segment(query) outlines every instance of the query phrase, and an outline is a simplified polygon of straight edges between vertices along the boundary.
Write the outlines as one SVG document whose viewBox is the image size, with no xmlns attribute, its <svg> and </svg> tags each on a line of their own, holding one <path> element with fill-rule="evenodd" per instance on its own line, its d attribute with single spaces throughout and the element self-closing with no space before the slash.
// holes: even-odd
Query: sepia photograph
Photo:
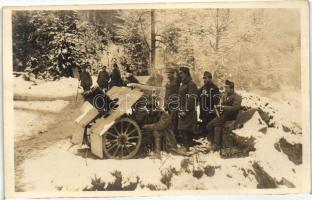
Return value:
<svg viewBox="0 0 312 200">
<path fill-rule="evenodd" d="M 5 192 L 7 197 L 90 196 L 132 196 L 202 194 L 272 194 L 301 193 L 310 192 L 310 119 L 308 29 L 308 3 L 304 1 L 274 3 L 190 4 L 163 4 L 80 6 L 9 7 L 4 9 L 4 103 L 4 138 Z"/>
</svg>

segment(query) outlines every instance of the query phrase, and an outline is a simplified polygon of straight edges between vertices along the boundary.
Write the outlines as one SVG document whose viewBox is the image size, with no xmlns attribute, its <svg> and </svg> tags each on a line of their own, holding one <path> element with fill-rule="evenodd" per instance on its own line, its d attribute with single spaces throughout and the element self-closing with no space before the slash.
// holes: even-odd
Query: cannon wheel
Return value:
<svg viewBox="0 0 312 200">
<path fill-rule="evenodd" d="M 114 159 L 129 159 L 135 156 L 139 149 L 141 145 L 142 140 L 142 136 L 140 128 L 134 120 L 125 117 L 118 120 L 103 136 L 103 151 L 107 158 Z"/>
</svg>

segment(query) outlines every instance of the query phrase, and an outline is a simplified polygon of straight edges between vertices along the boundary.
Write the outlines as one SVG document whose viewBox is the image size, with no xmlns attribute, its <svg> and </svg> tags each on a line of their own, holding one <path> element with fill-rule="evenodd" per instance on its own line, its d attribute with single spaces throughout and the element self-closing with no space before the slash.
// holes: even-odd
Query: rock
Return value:
<svg viewBox="0 0 312 200">
<path fill-rule="evenodd" d="M 202 177 L 204 173 L 205 172 L 201 169 L 195 169 L 197 170 L 193 170 L 193 177 L 197 178 L 198 179 Z"/>
<path fill-rule="evenodd" d="M 149 190 L 153 191 L 157 191 L 161 190 L 157 185 L 153 184 L 149 184 L 145 185 L 142 185 L 141 188 L 147 187 Z"/>
<path fill-rule="evenodd" d="M 46 130 L 41 130 L 37 133 L 39 134 L 43 134 L 49 132 Z"/>
<path fill-rule="evenodd" d="M 95 176 L 91 181 L 91 187 L 86 187 L 82 190 L 85 191 L 103 191 L 107 190 L 105 188 L 106 184 L 105 182 L 100 179 L 102 178 L 98 178 Z"/>
<path fill-rule="evenodd" d="M 254 148 L 255 142 L 255 138 L 253 137 L 245 137 L 239 136 L 233 133 L 224 136 L 222 142 L 223 143 L 222 148 L 220 153 L 222 158 L 236 158 L 245 157 L 249 156 L 249 152 L 251 151 L 255 151 L 256 149 Z"/>
<path fill-rule="evenodd" d="M 137 175 L 136 180 L 136 182 L 129 181 L 128 184 L 123 186 L 123 190 L 126 191 L 134 191 L 137 187 L 140 181 L 140 179 Z"/>
<path fill-rule="evenodd" d="M 174 167 L 170 167 L 170 168 L 161 171 L 162 176 L 160 180 L 160 182 L 164 184 L 167 188 L 168 189 L 170 189 L 171 185 L 172 185 L 171 180 L 173 176 L 173 175 L 177 175 L 176 176 L 180 174 L 180 171 L 177 171 Z"/>
<path fill-rule="evenodd" d="M 244 168 L 241 168 L 242 171 L 245 178 L 249 175 L 248 174 Z"/>
<path fill-rule="evenodd" d="M 268 126 L 270 127 L 270 119 L 274 117 L 270 117 L 270 115 L 262 110 L 263 109 L 259 108 L 257 110 L 261 118 L 267 125 Z"/>
<path fill-rule="evenodd" d="M 256 109 L 245 108 L 247 109 L 243 110 L 240 110 L 237 116 L 236 120 L 236 124 L 244 124 L 251 119 L 254 114 L 256 111 Z"/>
<path fill-rule="evenodd" d="M 282 125 L 283 131 L 286 132 L 290 132 L 292 130 L 286 126 Z"/>
<path fill-rule="evenodd" d="M 161 178 L 160 181 L 162 183 L 169 189 L 171 186 L 171 180 L 173 176 L 173 173 L 167 172 L 168 173 L 164 173 Z"/>
<path fill-rule="evenodd" d="M 281 150 L 279 144 L 280 143 L 276 143 L 275 142 L 274 147 L 277 151 L 281 152 Z"/>
<path fill-rule="evenodd" d="M 289 160 L 293 162 L 294 164 L 298 165 L 302 164 L 302 144 L 298 143 L 294 144 L 290 144 L 285 138 L 281 138 L 278 143 L 279 147 L 280 147 L 281 151 L 287 155 Z"/>
<path fill-rule="evenodd" d="M 192 163 L 190 159 L 186 158 L 182 160 L 180 164 L 181 168 L 182 169 L 186 172 L 190 173 L 190 171 L 189 167 L 191 164 Z"/>
<path fill-rule="evenodd" d="M 132 191 L 136 189 L 140 181 L 140 177 L 136 177 L 136 182 L 128 182 L 128 184 L 126 185 L 124 184 L 123 186 L 123 177 L 120 171 L 116 171 L 110 174 L 115 177 L 115 180 L 106 184 L 104 181 L 103 182 L 99 176 L 99 178 L 95 176 L 91 181 L 91 187 L 86 187 L 82 190 L 85 191 L 117 191 L 121 190 L 128 191 Z"/>
<path fill-rule="evenodd" d="M 295 185 L 291 182 L 286 179 L 287 178 L 282 177 L 281 181 L 278 182 L 279 185 L 284 185 L 289 188 L 295 188 Z"/>
<path fill-rule="evenodd" d="M 121 172 L 116 170 L 117 171 L 112 172 L 111 174 L 114 178 L 115 176 L 115 180 L 114 182 L 108 183 L 108 184 L 106 188 L 107 191 L 116 191 L 124 189 L 122 187 L 122 183 L 123 177 Z"/>
<path fill-rule="evenodd" d="M 215 169 L 219 167 L 217 167 L 208 165 L 204 168 L 204 174 L 205 172 L 206 176 L 210 177 L 214 176 L 215 172 Z"/>
<path fill-rule="evenodd" d="M 258 183 L 257 186 L 258 189 L 271 188 L 277 188 L 277 184 L 275 180 L 265 171 L 264 170 L 257 162 L 254 162 L 252 165 L 253 168 L 255 173 L 255 177 Z"/>
<path fill-rule="evenodd" d="M 258 131 L 263 133 L 264 134 L 268 133 L 267 132 L 267 127 L 262 127 L 264 128 L 260 128 Z"/>
<path fill-rule="evenodd" d="M 250 169 L 247 170 L 248 174 L 256 175 L 255 174 L 251 169 Z"/>
</svg>

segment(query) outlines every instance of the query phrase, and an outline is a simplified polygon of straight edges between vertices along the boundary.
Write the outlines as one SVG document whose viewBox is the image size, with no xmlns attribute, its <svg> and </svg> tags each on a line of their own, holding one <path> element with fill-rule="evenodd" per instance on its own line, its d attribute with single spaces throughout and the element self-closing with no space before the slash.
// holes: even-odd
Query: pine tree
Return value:
<svg viewBox="0 0 312 200">
<path fill-rule="evenodd" d="M 51 77 L 53 79 L 63 76 L 69 77 L 73 75 L 72 69 L 76 67 L 78 68 L 85 67 L 86 63 L 94 64 L 98 62 L 98 58 L 104 51 L 111 38 L 106 28 L 92 23 L 87 20 L 80 20 L 81 16 L 79 12 L 75 11 L 19 11 L 13 14 L 13 46 L 14 70 L 24 71 L 25 70 L 38 76 L 39 75 L 43 78 Z M 22 67 L 19 65 L 22 61 Z"/>
<path fill-rule="evenodd" d="M 36 28 L 34 24 L 30 21 L 32 17 L 31 13 L 28 11 L 14 11 L 12 15 L 12 25 L 13 53 L 13 70 L 16 71 L 21 71 L 25 70 L 27 62 L 31 54 L 33 54 L 33 46 L 31 42 L 30 33 L 32 33 Z"/>
<path fill-rule="evenodd" d="M 150 47 L 149 43 L 150 37 L 150 11 L 146 10 L 135 11 L 128 10 L 120 12 L 120 21 L 123 21 L 118 26 L 116 33 L 116 38 L 125 48 L 125 59 L 127 64 L 133 69 L 140 72 L 140 74 L 147 74 L 149 65 Z"/>
</svg>

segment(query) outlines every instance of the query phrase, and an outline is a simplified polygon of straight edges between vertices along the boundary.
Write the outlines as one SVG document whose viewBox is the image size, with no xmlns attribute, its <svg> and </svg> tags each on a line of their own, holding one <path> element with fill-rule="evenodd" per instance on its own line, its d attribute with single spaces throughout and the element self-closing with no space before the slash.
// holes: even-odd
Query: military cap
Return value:
<svg viewBox="0 0 312 200">
<path fill-rule="evenodd" d="M 225 85 L 227 85 L 231 87 L 232 88 L 234 88 L 234 82 L 227 80 L 225 80 Z"/>
<path fill-rule="evenodd" d="M 206 71 L 205 71 L 203 76 L 206 77 L 212 78 L 212 74 L 210 72 Z"/>
<path fill-rule="evenodd" d="M 165 73 L 174 73 L 176 71 L 172 68 L 166 68 L 165 71 Z"/>
<path fill-rule="evenodd" d="M 190 75 L 190 71 L 188 67 L 182 66 L 179 68 L 180 73 L 181 72 L 183 72 L 189 75 Z"/>
</svg>

